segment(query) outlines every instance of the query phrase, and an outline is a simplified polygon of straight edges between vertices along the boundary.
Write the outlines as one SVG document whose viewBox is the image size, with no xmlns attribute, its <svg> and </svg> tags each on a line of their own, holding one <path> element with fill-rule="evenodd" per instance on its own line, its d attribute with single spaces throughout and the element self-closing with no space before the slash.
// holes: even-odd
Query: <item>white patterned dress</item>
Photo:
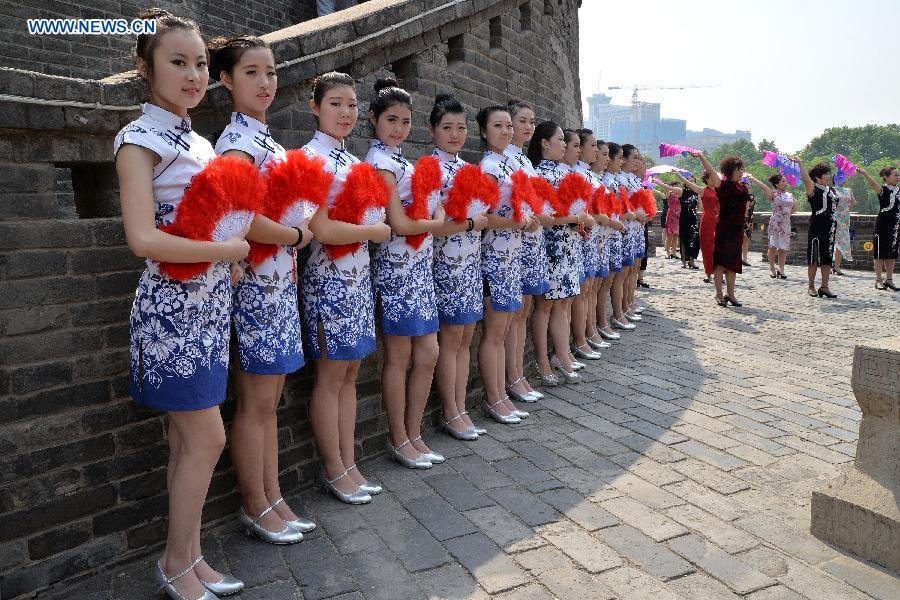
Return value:
<svg viewBox="0 0 900 600">
<path fill-rule="evenodd" d="M 790 247 L 791 221 L 791 215 L 795 202 L 793 195 L 789 192 L 783 192 L 775 190 L 771 204 L 771 214 L 769 222 L 769 247 L 780 250 L 788 251 Z"/>
<path fill-rule="evenodd" d="M 248 373 L 272 375 L 291 373 L 304 365 L 298 304 L 296 250 L 290 246 L 278 246 L 276 254 L 255 267 L 246 261 L 240 262 L 245 274 L 233 289 L 232 317 L 237 337 L 238 353 L 241 370 Z M 260 170 L 265 174 L 271 161 L 282 161 L 286 155 L 285 149 L 272 138 L 268 125 L 240 112 L 233 112 L 230 122 L 217 141 L 215 151 L 220 155 L 230 150 L 237 150 L 249 155 Z"/>
<path fill-rule="evenodd" d="M 215 263 L 204 273 L 186 282 L 170 279 L 160 271 L 160 263 L 149 258 L 139 281 L 130 317 L 130 393 L 137 403 L 164 411 L 185 411 L 205 409 L 220 404 L 225 398 L 228 371 L 231 303 L 230 271 L 227 263 Z M 153 202 L 156 228 L 170 224 L 175 220 L 180 202 L 193 177 L 216 156 L 209 142 L 191 129 L 190 121 L 152 104 L 143 104 L 143 115 L 120 130 L 114 141 L 114 153 L 128 143 L 148 149 L 162 159 L 153 169 Z"/>
<path fill-rule="evenodd" d="M 646 252 L 643 233 L 643 225 L 636 219 L 632 219 L 625 222 L 625 229 L 623 232 L 623 245 L 624 249 L 623 266 L 632 266 L 638 261 L 645 256 Z M 624 186 L 628 191 L 630 197 L 642 188 L 641 181 L 636 175 L 620 171 L 617 175 L 616 178 L 620 186 Z"/>
<path fill-rule="evenodd" d="M 522 231 L 522 247 L 520 257 L 523 295 L 538 295 L 546 293 L 550 287 L 547 278 L 547 262 L 546 251 L 543 238 L 543 228 L 539 227 L 534 232 Z M 536 176 L 537 172 L 531 162 L 521 149 L 514 144 L 510 144 L 503 152 L 514 161 L 517 171 L 522 170 L 530 177 Z M 552 207 L 546 206 L 544 212 L 552 212 Z"/>
<path fill-rule="evenodd" d="M 303 312 L 303 334 L 307 356 L 313 360 L 322 358 L 326 349 L 328 358 L 334 360 L 361 360 L 376 349 L 373 294 L 368 245 L 364 241 L 358 249 L 335 260 L 331 259 L 322 243 L 314 239 L 310 245 L 311 254 L 301 278 L 301 288 Z M 334 176 L 327 200 L 327 207 L 333 206 L 335 198 L 342 188 L 352 165 L 361 161 L 346 150 L 342 142 L 318 130 L 311 141 L 302 148 L 311 157 L 318 156 L 324 159 L 326 168 Z M 319 326 L 324 333 L 325 348 L 320 348 Z"/>
<path fill-rule="evenodd" d="M 481 232 L 465 231 L 448 236 L 434 236 L 433 282 L 435 287 L 437 308 L 440 322 L 455 325 L 467 325 L 480 321 L 483 316 L 483 281 L 481 273 L 480 256 Z M 440 161 L 443 185 L 440 197 L 441 203 L 446 203 L 457 171 L 468 163 L 456 156 L 436 148 L 431 154 Z M 470 207 L 470 217 L 485 212 L 486 208 Z"/>
<path fill-rule="evenodd" d="M 415 249 L 407 243 L 407 238 L 392 231 L 388 240 L 379 244 L 373 258 L 372 267 L 375 289 L 380 299 L 383 332 L 391 335 L 415 337 L 437 332 L 439 325 L 432 271 L 433 252 L 432 245 L 433 234 L 428 233 L 419 247 Z M 395 177 L 397 192 L 404 209 L 413 203 L 411 183 L 414 165 L 403 156 L 399 148 L 390 147 L 377 140 L 372 143 L 365 160 L 378 170 L 391 172 Z M 438 197 L 433 195 L 428 210 L 430 219 L 438 204 Z"/>
<path fill-rule="evenodd" d="M 518 312 L 522 307 L 522 287 L 520 259 L 522 234 L 521 228 L 511 229 L 489 229 L 484 232 L 481 245 L 481 261 L 482 271 L 488 287 L 485 291 L 490 296 L 492 309 L 503 312 Z M 489 150 L 484 152 L 480 165 L 483 172 L 497 179 L 500 195 L 497 207 L 490 213 L 504 218 L 513 219 L 514 210 L 511 204 L 512 185 L 511 176 L 516 170 L 517 165 L 508 155 L 495 153 Z M 522 206 L 523 219 L 530 215 L 530 207 Z"/>
<path fill-rule="evenodd" d="M 582 252 L 584 267 L 584 274 L 586 278 L 604 277 L 608 276 L 608 263 L 605 267 L 600 265 L 600 252 L 599 247 L 604 231 L 604 226 L 597 224 L 589 230 L 588 234 L 582 241 Z M 600 176 L 592 170 L 586 162 L 578 161 L 572 166 L 572 171 L 581 175 L 591 184 L 592 188 L 596 191 L 602 183 Z"/>
<path fill-rule="evenodd" d="M 601 264 L 605 259 L 608 264 L 610 273 L 622 272 L 625 249 L 624 246 L 624 236 L 625 230 L 620 231 L 610 227 L 608 234 L 601 248 Z M 614 193 L 618 193 L 619 184 L 614 175 L 606 171 L 602 178 L 602 182 L 608 190 Z M 610 215 L 610 219 L 618 222 L 620 218 L 618 214 Z"/>
<path fill-rule="evenodd" d="M 548 290 L 544 295 L 547 300 L 556 300 L 576 296 L 580 293 L 581 257 L 581 237 L 574 225 L 554 225 L 546 229 L 544 237 L 548 264 Z M 556 161 L 542 160 L 537 167 L 537 173 L 556 188 L 569 170 L 568 165 Z M 569 214 L 578 214 L 574 205 Z"/>
</svg>

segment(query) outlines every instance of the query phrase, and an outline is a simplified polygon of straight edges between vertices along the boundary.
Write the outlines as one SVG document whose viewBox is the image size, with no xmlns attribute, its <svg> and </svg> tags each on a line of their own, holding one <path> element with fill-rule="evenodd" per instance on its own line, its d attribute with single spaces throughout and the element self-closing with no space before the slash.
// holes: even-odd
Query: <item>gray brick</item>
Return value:
<svg viewBox="0 0 900 600">
<path fill-rule="evenodd" d="M 510 487 L 491 490 L 487 492 L 496 502 L 507 509 L 518 517 L 528 525 L 532 527 L 552 522 L 559 518 L 559 513 L 549 505 L 538 498 L 535 494 L 519 488 Z"/>
<path fill-rule="evenodd" d="M 594 535 L 623 556 L 640 567 L 649 574 L 662 579 L 670 579 L 694 572 L 694 568 L 687 562 L 669 550 L 664 546 L 655 542 L 636 529 L 627 525 L 621 525 L 598 531 Z"/>
<path fill-rule="evenodd" d="M 490 594 L 495 594 L 528 582 L 528 579 L 519 567 L 503 554 L 501 550 L 482 534 L 478 533 L 456 538 L 446 541 L 446 547 L 450 552 L 473 576 L 484 589 Z"/>
<path fill-rule="evenodd" d="M 621 565 L 622 561 L 613 550 L 583 530 L 568 522 L 564 521 L 541 527 L 541 535 L 584 569 L 591 573 L 597 573 L 611 569 Z"/>
<path fill-rule="evenodd" d="M 670 547 L 739 594 L 745 594 L 775 584 L 774 580 L 752 568 L 713 545 L 692 534 L 669 541 Z"/>
<path fill-rule="evenodd" d="M 442 541 L 476 532 L 476 528 L 463 516 L 456 511 L 451 505 L 441 498 L 436 496 L 416 499 L 406 504 L 407 509 L 438 541 Z"/>
<path fill-rule="evenodd" d="M 545 492 L 539 495 L 541 499 L 561 512 L 584 529 L 591 531 L 618 524 L 618 519 L 603 509 L 592 503 L 576 492 L 570 489 L 564 488 Z"/>
</svg>

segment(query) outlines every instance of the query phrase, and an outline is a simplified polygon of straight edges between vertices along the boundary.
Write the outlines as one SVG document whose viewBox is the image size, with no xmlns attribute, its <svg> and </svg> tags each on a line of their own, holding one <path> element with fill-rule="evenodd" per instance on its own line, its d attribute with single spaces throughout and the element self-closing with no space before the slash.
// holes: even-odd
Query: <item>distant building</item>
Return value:
<svg viewBox="0 0 900 600">
<path fill-rule="evenodd" d="M 598 139 L 634 144 L 644 153 L 654 158 L 657 162 L 674 163 L 675 159 L 658 159 L 658 147 L 660 143 L 682 144 L 697 147 L 708 151 L 741 139 L 752 141 L 751 132 L 739 129 L 734 133 L 725 133 L 717 130 L 705 128 L 701 131 L 692 131 L 687 129 L 685 119 L 661 118 L 661 103 L 639 102 L 636 106 L 635 114 L 636 119 L 632 122 L 632 106 L 613 105 L 611 96 L 599 93 L 587 97 L 588 111 L 584 126 L 592 130 Z"/>
</svg>

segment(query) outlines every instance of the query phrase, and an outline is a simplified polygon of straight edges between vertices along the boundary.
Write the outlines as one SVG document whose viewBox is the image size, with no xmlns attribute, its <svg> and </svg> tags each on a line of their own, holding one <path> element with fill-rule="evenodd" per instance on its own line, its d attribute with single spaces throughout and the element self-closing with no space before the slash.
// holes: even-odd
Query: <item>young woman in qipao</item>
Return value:
<svg viewBox="0 0 900 600">
<path fill-rule="evenodd" d="M 589 358 L 578 353 L 598 350 L 611 346 L 600 338 L 598 330 L 598 297 L 602 281 L 609 276 L 608 257 L 602 257 L 601 244 L 604 237 L 610 220 L 608 216 L 602 213 L 598 203 L 592 201 L 589 213 L 595 223 L 583 240 L 583 252 L 586 276 L 585 286 L 585 315 L 583 331 L 584 341 L 579 346 L 578 324 L 573 321 L 573 334 L 577 358 Z M 608 148 L 602 140 L 597 140 L 591 129 L 579 129 L 578 133 L 581 146 L 581 156 L 573 167 L 573 171 L 583 176 L 591 185 L 595 194 L 602 184 L 602 169 L 599 165 L 601 151 L 605 153 L 604 162 L 608 159 Z M 595 352 L 599 358 L 600 352 Z"/>
<path fill-rule="evenodd" d="M 878 173 L 884 183 L 879 183 L 863 169 L 857 169 L 878 197 L 879 203 L 879 211 L 876 217 L 874 244 L 874 256 L 875 288 L 879 290 L 887 289 L 898 292 L 898 288 L 893 281 L 893 273 L 896 261 L 900 252 L 900 170 L 896 167 L 885 167 Z M 883 281 L 883 269 L 887 273 Z"/>
<path fill-rule="evenodd" d="M 298 306 L 296 250 L 308 244 L 312 237 L 305 223 L 298 227 L 286 227 L 258 213 L 254 219 L 247 236 L 248 241 L 276 245 L 275 254 L 258 264 L 241 262 L 242 277 L 234 286 L 232 317 L 237 336 L 239 367 L 235 372 L 237 407 L 231 430 L 231 454 L 242 496 L 239 520 L 247 530 L 263 541 L 275 544 L 288 544 L 302 541 L 303 533 L 315 529 L 315 524 L 296 515 L 282 498 L 278 476 L 278 432 L 276 411 L 287 375 L 303 366 L 303 357 Z M 232 94 L 233 108 L 230 122 L 218 139 L 215 148 L 217 154 L 236 157 L 252 162 L 265 174 L 272 165 L 284 160 L 286 151 L 272 136 L 266 121 L 266 112 L 274 99 L 277 87 L 274 56 L 267 43 L 255 36 L 230 37 L 210 40 L 211 74 Z"/>
<path fill-rule="evenodd" d="M 588 338 L 589 344 L 597 350 L 611 346 L 606 340 L 620 339 L 620 335 L 611 329 L 608 318 L 608 307 L 610 300 L 610 293 L 616 272 L 621 271 L 620 245 L 622 224 L 615 219 L 607 198 L 597 207 L 600 212 L 598 219 L 600 233 L 599 248 L 599 271 L 600 282 L 596 304 L 597 336 Z M 610 162 L 610 143 L 599 140 L 597 157 L 590 167 L 604 187 L 604 195 L 610 194 L 603 183 L 605 173 Z"/>
<path fill-rule="evenodd" d="M 381 486 L 369 483 L 360 473 L 355 464 L 356 382 L 361 360 L 375 351 L 374 300 L 370 275 L 368 241 L 381 242 L 388 239 L 390 227 L 382 221 L 358 225 L 331 219 L 329 213 L 353 166 L 361 161 L 346 149 L 345 144 L 358 119 L 358 106 L 352 78 L 344 73 L 330 72 L 315 78 L 310 107 L 318 122 L 318 129 L 312 139 L 303 148 L 310 156 L 321 157 L 333 178 L 326 205 L 316 212 L 308 225 L 315 238 L 310 244 L 311 254 L 302 277 L 303 333 L 308 357 L 315 360 L 316 377 L 310 400 L 310 421 L 324 465 L 321 475 L 327 490 L 343 502 L 358 504 L 370 502 L 372 494 L 381 492 Z M 359 244 L 352 252 L 333 258 L 327 245 Z"/>
<path fill-rule="evenodd" d="M 486 413 L 500 423 L 513 424 L 528 416 L 528 412 L 518 410 L 505 392 L 505 342 L 515 313 L 522 309 L 522 283 L 520 259 L 522 232 L 535 230 L 540 224 L 527 206 L 521 207 L 522 213 L 518 220 L 512 201 L 513 189 L 513 175 L 516 171 L 516 162 L 503 152 L 513 139 L 512 118 L 506 105 L 494 105 L 481 109 L 476 117 L 482 142 L 486 148 L 481 163 L 482 170 L 497 182 L 501 194 L 497 207 L 488 213 L 488 223 L 482 238 L 481 251 L 481 263 L 484 280 L 484 320 L 478 354 L 479 367 L 485 388 L 483 407 Z"/>
<path fill-rule="evenodd" d="M 836 226 L 834 215 L 839 198 L 833 187 L 833 176 L 830 165 L 823 163 L 816 164 L 808 172 L 799 157 L 789 157 L 799 165 L 801 176 L 811 209 L 807 246 L 808 282 L 808 296 L 834 299 L 838 296 L 831 292 L 828 284 L 833 258 Z M 821 272 L 821 286 L 816 290 L 815 283 L 817 269 Z"/>
<path fill-rule="evenodd" d="M 543 384 L 547 386 L 558 385 L 559 380 L 553 373 L 553 369 L 557 369 L 566 383 L 576 384 L 581 382 L 581 377 L 573 369 L 574 358 L 569 351 L 570 311 L 572 301 L 580 293 L 580 268 L 581 241 L 577 228 L 583 221 L 582 213 L 569 214 L 568 206 L 564 212 L 554 207 L 553 217 L 544 233 L 548 265 L 549 290 L 538 299 L 532 321 L 533 336 L 538 372 Z M 569 166 L 563 162 L 566 151 L 565 134 L 558 124 L 552 121 L 545 121 L 538 125 L 528 151 L 528 156 L 540 176 L 556 189 L 569 171 Z M 548 334 L 554 348 L 554 357 L 549 357 Z"/>
<path fill-rule="evenodd" d="M 640 269 L 640 260 L 645 253 L 643 233 L 643 226 L 638 213 L 626 206 L 625 212 L 621 215 L 625 226 L 623 237 L 623 269 L 626 274 L 623 281 L 622 304 L 621 311 L 627 322 L 638 322 L 643 319 L 639 314 L 644 309 L 636 304 L 634 296 Z M 626 190 L 629 198 L 642 188 L 641 181 L 635 174 L 640 158 L 640 154 L 635 146 L 626 143 L 622 148 L 624 162 L 617 176 L 619 187 Z"/>
<path fill-rule="evenodd" d="M 547 291 L 547 263 L 542 226 L 532 231 L 523 232 L 520 259 L 522 283 L 522 309 L 514 313 L 509 334 L 505 342 L 507 385 L 506 391 L 513 399 L 527 403 L 535 402 L 544 396 L 532 388 L 524 374 L 524 355 L 528 321 L 533 302 L 533 298 Z M 535 128 L 535 112 L 531 106 L 518 100 L 510 100 L 508 104 L 513 124 L 513 140 L 503 152 L 513 160 L 517 171 L 523 171 L 530 177 L 537 175 L 534 168 L 523 151 L 523 146 L 531 141 Z M 549 218 L 543 211 L 534 216 L 543 226 Z"/>
<path fill-rule="evenodd" d="M 376 307 L 380 307 L 384 346 L 382 373 L 382 392 L 389 428 L 388 451 L 393 460 L 409 468 L 428 468 L 445 461 L 444 457 L 430 449 L 421 437 L 421 424 L 438 358 L 438 317 L 432 271 L 432 230 L 443 225 L 444 217 L 437 193 L 430 196 L 425 219 L 411 218 L 406 212 L 413 203 L 413 165 L 402 153 L 400 147 L 411 131 L 412 98 L 393 78 L 377 79 L 374 88 L 375 96 L 370 103 L 368 117 L 375 134 L 366 159 L 386 182 L 390 191 L 387 219 L 392 231 L 389 239 L 378 246 L 372 265 L 377 298 Z"/>
<path fill-rule="evenodd" d="M 483 286 L 480 261 L 481 232 L 487 224 L 487 217 L 480 209 L 465 221 L 454 221 L 449 218 L 442 226 L 434 230 L 434 257 L 433 272 L 440 329 L 438 333 L 439 354 L 435 377 L 443 408 L 443 430 L 457 439 L 472 441 L 486 431 L 474 425 L 466 409 L 466 397 L 470 366 L 470 346 L 476 325 L 483 317 Z M 450 94 L 441 94 L 436 97 L 429 119 L 429 130 L 433 137 L 435 148 L 431 155 L 439 161 L 442 177 L 441 202 L 446 204 L 457 172 L 468 164 L 458 156 L 466 141 L 468 133 L 466 114 L 460 102 Z"/>
<path fill-rule="evenodd" d="M 599 360 L 602 356 L 588 344 L 586 333 L 590 302 L 589 298 L 596 295 L 594 288 L 597 258 L 597 243 L 593 217 L 591 216 L 593 195 L 585 199 L 586 205 L 582 213 L 583 219 L 577 230 L 579 246 L 577 250 L 580 288 L 579 294 L 572 301 L 570 316 L 570 327 L 572 334 L 574 348 L 573 355 L 576 365 L 584 365 L 583 360 Z M 575 130 L 565 130 L 566 152 L 562 161 L 569 167 L 569 172 L 584 178 L 595 189 L 592 183 L 589 165 L 581 161 L 584 150 L 582 139 L 587 140 L 588 136 L 584 136 Z M 597 141 L 592 139 L 593 145 L 589 151 L 589 158 L 593 160 Z"/>
<path fill-rule="evenodd" d="M 771 214 L 768 225 L 768 258 L 771 278 L 786 279 L 784 273 L 787 254 L 789 250 L 791 229 L 790 218 L 797 208 L 792 193 L 787 191 L 788 180 L 780 173 L 775 173 L 768 178 L 772 188 L 751 175 L 750 180 L 762 189 L 764 194 L 771 204 Z"/>
<path fill-rule="evenodd" d="M 250 247 L 240 234 L 222 242 L 196 241 L 160 231 L 175 221 L 183 197 L 193 178 L 216 156 L 211 143 L 192 130 L 188 112 L 201 102 L 208 84 L 208 53 L 196 23 L 156 8 L 139 16 L 157 21 L 155 33 L 137 36 L 136 65 L 140 78 L 150 86 L 150 101 L 143 105 L 143 114 L 118 132 L 114 144 L 123 222 L 128 246 L 136 256 L 147 258 L 147 266 L 141 276 L 130 316 L 131 395 L 138 404 L 167 412 L 169 453 L 167 476 L 169 496 L 168 530 L 164 554 L 154 567 L 154 576 L 163 591 L 174 600 L 215 600 L 217 592 L 224 595 L 241 591 L 244 583 L 216 572 L 204 561 L 200 546 L 201 513 L 213 472 L 226 440 L 219 406 L 225 399 L 228 369 L 231 310 L 231 279 L 229 265 L 246 257 Z M 161 271 L 161 263 L 213 263 L 205 271 L 186 282 L 171 278 Z"/>
<path fill-rule="evenodd" d="M 612 329 L 635 330 L 635 325 L 624 316 L 623 305 L 623 298 L 628 262 L 633 265 L 633 259 L 626 260 L 628 251 L 627 244 L 627 222 L 625 218 L 628 212 L 624 206 L 619 206 L 620 202 L 616 200 L 618 212 L 610 216 L 613 230 L 608 238 L 610 267 L 612 281 L 610 285 L 610 299 L 613 313 L 609 322 L 610 326 L 603 327 L 602 322 L 600 332 L 603 339 L 614 340 L 620 339 L 621 335 Z M 610 142 L 608 146 L 609 159 L 607 167 L 602 179 L 607 189 L 618 197 L 620 182 L 619 176 L 625 160 L 622 148 L 618 143 Z"/>
</svg>

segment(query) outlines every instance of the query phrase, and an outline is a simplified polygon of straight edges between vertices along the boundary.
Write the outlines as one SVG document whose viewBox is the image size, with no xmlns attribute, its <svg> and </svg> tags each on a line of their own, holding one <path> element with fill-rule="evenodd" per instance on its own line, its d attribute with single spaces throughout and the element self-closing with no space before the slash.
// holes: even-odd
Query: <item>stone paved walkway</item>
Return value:
<svg viewBox="0 0 900 600">
<path fill-rule="evenodd" d="M 836 301 L 807 298 L 804 270 L 789 267 L 787 282 L 772 280 L 760 263 L 739 279 L 744 309 L 720 309 L 698 273 L 681 270 L 676 262 L 655 259 L 650 279 L 654 287 L 641 295 L 648 308 L 644 322 L 586 370 L 586 384 L 552 389 L 521 426 L 486 425 L 491 434 L 471 443 L 458 442 L 442 434 L 430 435 L 431 446 L 449 457 L 448 463 L 423 472 L 402 469 L 380 458 L 363 469 L 387 489 L 368 506 L 350 508 L 313 489 L 302 492 L 293 501 L 321 525 L 299 545 L 279 549 L 249 540 L 230 525 L 211 530 L 204 545 L 211 562 L 248 582 L 241 600 L 474 598 L 533 599 L 666 599 L 839 600 L 900 598 L 900 579 L 818 541 L 809 534 L 811 490 L 853 458 L 860 415 L 849 386 L 854 342 L 899 333 L 900 295 L 874 291 L 868 272 L 835 279 Z M 102 576 L 54 597 L 90 599 L 154 598 L 147 561 Z"/>
</svg>

